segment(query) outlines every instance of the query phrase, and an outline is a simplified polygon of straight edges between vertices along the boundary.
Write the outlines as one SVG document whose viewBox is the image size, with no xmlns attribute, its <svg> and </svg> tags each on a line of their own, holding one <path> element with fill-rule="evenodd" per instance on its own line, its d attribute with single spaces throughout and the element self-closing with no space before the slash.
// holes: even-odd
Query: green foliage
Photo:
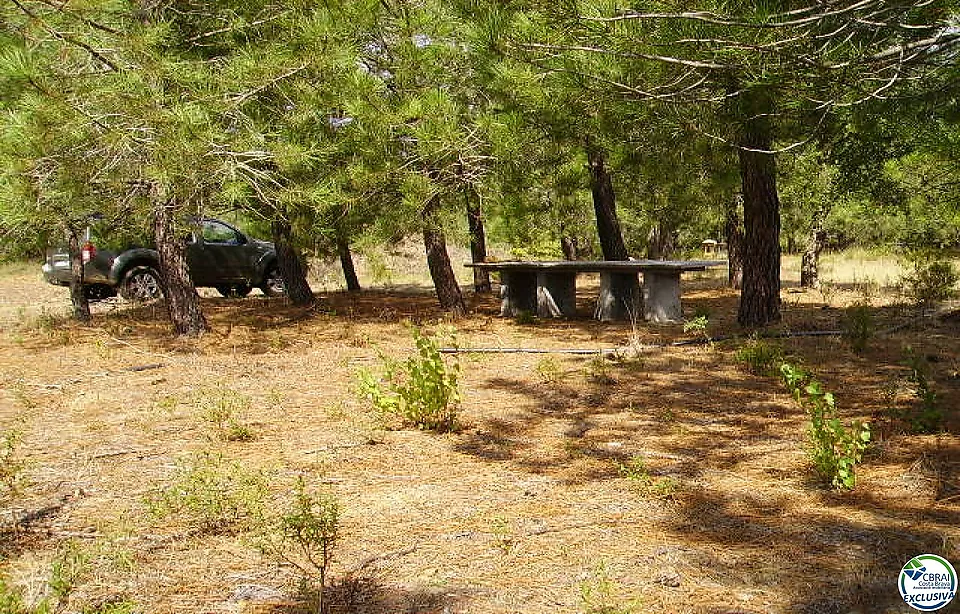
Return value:
<svg viewBox="0 0 960 614">
<path fill-rule="evenodd" d="M 399 362 L 382 357 L 384 372 L 379 376 L 367 370 L 358 371 L 358 393 L 383 415 L 399 419 L 402 424 L 440 432 L 451 431 L 457 429 L 457 417 L 460 398 L 458 379 L 460 367 L 456 360 L 446 362 L 439 350 L 438 339 L 445 337 L 455 346 L 455 340 L 452 333 L 446 335 L 442 331 L 431 337 L 423 335 L 419 328 L 413 328 L 413 336 L 417 352 L 405 361 Z"/>
<path fill-rule="evenodd" d="M 65 611 L 64 607 L 81 582 L 92 576 L 104 556 L 115 559 L 117 554 L 112 544 L 97 541 L 89 545 L 72 540 L 64 543 L 59 546 L 50 565 L 48 575 L 44 581 L 47 596 L 30 605 L 25 598 L 23 592 L 0 576 L 0 614 L 49 614 Z M 135 607 L 134 603 L 124 599 L 115 598 L 94 606 L 85 606 L 80 611 L 84 614 L 132 614 Z"/>
<path fill-rule="evenodd" d="M 781 347 L 755 337 L 751 339 L 737 350 L 735 356 L 736 360 L 746 365 L 750 373 L 757 375 L 776 376 L 778 368 L 783 359 L 783 351 Z"/>
<path fill-rule="evenodd" d="M 672 499 L 676 496 L 681 484 L 674 478 L 668 476 L 660 477 L 651 476 L 642 457 L 634 456 L 625 463 L 617 463 L 618 472 L 620 476 L 630 481 L 632 488 L 645 498 Z"/>
<path fill-rule="evenodd" d="M 203 452 L 179 462 L 172 480 L 167 486 L 157 488 L 148 495 L 147 503 L 152 513 L 158 517 L 174 516 L 196 531 L 213 534 L 236 533 L 254 528 L 262 521 L 267 487 L 266 477 L 260 472 L 247 471 L 237 462 L 226 460 L 220 455 Z"/>
<path fill-rule="evenodd" d="M 538 378 L 545 383 L 554 383 L 558 382 L 562 379 L 564 374 L 559 361 L 555 357 L 548 356 L 539 360 L 535 368 Z"/>
<path fill-rule="evenodd" d="M 15 430 L 9 430 L 0 435 L 0 504 L 5 503 L 20 492 L 24 484 L 23 471 L 25 464 L 19 456 L 17 448 L 21 440 L 22 436 L 20 432 Z"/>
<path fill-rule="evenodd" d="M 252 404 L 252 399 L 248 396 L 222 386 L 217 386 L 213 388 L 201 390 L 195 398 L 195 405 L 204 419 L 212 425 L 218 437 L 226 441 L 249 441 L 255 438 L 256 434 L 251 427 L 243 422 L 243 417 L 249 410 Z"/>
<path fill-rule="evenodd" d="M 583 614 L 629 614 L 634 611 L 638 603 L 634 601 L 626 602 L 618 594 L 621 588 L 618 582 L 611 578 L 610 573 L 605 563 L 601 562 L 595 568 L 591 577 L 583 581 L 579 585 L 581 604 Z"/>
<path fill-rule="evenodd" d="M 699 333 L 712 350 L 715 346 L 711 338 L 709 332 L 709 316 L 706 314 L 700 314 L 689 320 L 684 322 L 683 327 L 684 333 Z"/>
<path fill-rule="evenodd" d="M 869 341 L 872 337 L 876 328 L 874 319 L 873 310 L 867 305 L 860 303 L 848 307 L 846 311 L 843 326 L 844 336 L 850 343 L 856 353 L 862 353 L 866 348 Z"/>
<path fill-rule="evenodd" d="M 598 351 L 596 356 L 592 357 L 588 363 L 586 373 L 588 380 L 596 384 L 603 385 L 610 385 L 615 384 L 617 380 L 611 374 L 611 367 L 610 362 L 603 352 Z"/>
<path fill-rule="evenodd" d="M 824 390 L 822 384 L 806 372 L 787 363 L 783 363 L 780 368 L 782 380 L 800 406 L 807 410 L 810 418 L 810 455 L 815 469 L 820 476 L 839 489 L 853 489 L 856 483 L 856 465 L 860 463 L 863 454 L 871 439 L 870 424 L 854 421 L 847 427 L 837 418 L 834 394 Z"/>
<path fill-rule="evenodd" d="M 52 563 L 48 584 L 53 595 L 58 601 L 64 601 L 74 589 L 80 578 L 88 571 L 90 563 L 90 553 L 82 548 L 75 541 L 70 541 L 60 547 Z"/>
<path fill-rule="evenodd" d="M 293 499 L 289 506 L 279 517 L 261 542 L 262 550 L 283 562 L 291 564 L 299 570 L 307 583 L 315 583 L 318 597 L 317 612 L 324 612 L 324 592 L 328 570 L 333 558 L 335 546 L 339 538 L 340 507 L 336 499 L 330 494 L 308 492 L 302 475 L 297 480 Z"/>
<path fill-rule="evenodd" d="M 498 549 L 505 555 L 510 553 L 514 546 L 515 542 L 515 537 L 510 522 L 504 517 L 499 515 L 494 517 L 491 523 L 491 529 L 494 536 L 494 541 Z"/>
<path fill-rule="evenodd" d="M 960 281 L 960 276 L 952 263 L 946 260 L 937 259 L 933 254 L 925 251 L 915 251 L 908 254 L 908 262 L 910 269 L 901 279 L 902 292 L 906 298 L 919 307 L 928 307 L 940 302 L 957 296 L 956 284 Z"/>
<path fill-rule="evenodd" d="M 684 322 L 683 327 L 684 333 L 695 332 L 706 334 L 708 328 L 709 322 L 708 316 L 704 315 L 698 315 L 692 319 Z"/>
<path fill-rule="evenodd" d="M 904 363 L 909 369 L 907 380 L 911 387 L 913 396 L 918 400 L 919 404 L 907 410 L 898 412 L 897 417 L 906 422 L 913 433 L 932 433 L 939 432 L 943 427 L 943 412 L 938 401 L 938 396 L 930 379 L 929 369 L 925 359 L 908 346 Z"/>
<path fill-rule="evenodd" d="M 24 599 L 21 591 L 9 585 L 4 578 L 0 578 L 0 611 L 4 614 L 49 614 L 51 610 L 49 603 L 46 599 L 40 604 L 34 607 L 28 607 Z"/>
</svg>

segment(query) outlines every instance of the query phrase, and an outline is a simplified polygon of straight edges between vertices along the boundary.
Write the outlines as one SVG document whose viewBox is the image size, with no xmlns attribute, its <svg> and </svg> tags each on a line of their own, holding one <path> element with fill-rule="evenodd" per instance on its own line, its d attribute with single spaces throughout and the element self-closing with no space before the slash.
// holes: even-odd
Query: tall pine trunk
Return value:
<svg viewBox="0 0 960 614">
<path fill-rule="evenodd" d="M 597 229 L 604 260 L 627 260 L 628 256 L 616 210 L 615 195 L 610 174 L 606 166 L 605 154 L 603 150 L 588 141 L 587 147 L 588 163 L 591 180 L 591 188 L 596 218 Z"/>
<path fill-rule="evenodd" d="M 74 319 L 85 323 L 90 321 L 91 316 L 88 298 L 83 286 L 84 276 L 84 265 L 82 257 L 82 250 L 78 229 L 67 225 L 63 228 L 68 242 L 68 251 L 71 265 L 70 294 Z"/>
<path fill-rule="evenodd" d="M 763 326 L 780 320 L 780 206 L 776 183 L 776 159 L 772 152 L 773 134 L 770 118 L 774 106 L 767 92 L 755 90 L 745 92 L 741 116 L 742 120 L 738 151 L 743 197 L 744 221 L 743 280 L 737 322 L 746 327 Z"/>
<path fill-rule="evenodd" d="M 314 303 L 314 296 L 306 277 L 306 272 L 301 255 L 294 245 L 291 224 L 282 211 L 278 212 L 271 223 L 271 232 L 277 256 L 278 269 L 283 280 L 287 296 L 291 303 L 298 306 L 308 306 Z"/>
<path fill-rule="evenodd" d="M 651 229 L 648 235 L 646 258 L 654 260 L 667 260 L 671 258 L 676 251 L 676 233 L 661 221 L 656 223 Z"/>
<path fill-rule="evenodd" d="M 473 263 L 480 263 L 485 262 L 487 257 L 485 235 L 480 199 L 471 198 L 476 195 L 470 190 L 465 190 L 466 210 L 470 236 L 471 258 Z M 492 289 L 489 272 L 485 269 L 473 268 L 474 290 L 478 293 L 489 293 Z"/>
<path fill-rule="evenodd" d="M 189 273 L 186 251 L 186 244 L 182 237 L 178 237 L 174 219 L 175 205 L 173 199 L 165 202 L 156 202 L 154 210 L 154 238 L 159 257 L 168 314 L 175 332 L 182 336 L 196 336 L 210 329 L 201 309 L 200 299 Z"/>
<path fill-rule="evenodd" d="M 738 289 L 742 288 L 743 272 L 743 252 L 744 232 L 740 214 L 743 199 L 741 194 L 737 193 L 726 208 L 724 228 L 728 254 L 728 284 L 730 288 Z"/>
<path fill-rule="evenodd" d="M 463 297 L 448 255 L 445 238 L 438 216 L 440 203 L 438 197 L 432 197 L 424 211 L 424 221 L 423 236 L 428 265 L 441 308 L 449 312 L 455 317 L 461 317 L 467 312 Z"/>
<path fill-rule="evenodd" d="M 826 235 L 823 229 L 824 221 L 827 214 L 827 208 L 821 204 L 815 211 L 812 218 L 810 231 L 802 258 L 800 282 L 801 287 L 817 289 L 820 287 L 819 270 L 819 259 L 825 243 Z"/>
<path fill-rule="evenodd" d="M 338 232 L 336 238 L 336 242 L 338 254 L 348 292 L 356 292 L 361 290 L 361 288 L 354 264 L 348 238 L 343 233 Z"/>
</svg>

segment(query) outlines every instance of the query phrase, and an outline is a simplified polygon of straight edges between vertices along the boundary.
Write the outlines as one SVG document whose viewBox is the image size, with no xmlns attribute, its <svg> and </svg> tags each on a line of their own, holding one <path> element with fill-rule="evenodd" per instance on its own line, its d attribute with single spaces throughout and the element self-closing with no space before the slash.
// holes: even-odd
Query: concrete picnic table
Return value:
<svg viewBox="0 0 960 614">
<path fill-rule="evenodd" d="M 566 317 L 575 315 L 576 277 L 579 273 L 600 273 L 600 293 L 595 316 L 602 321 L 630 321 L 642 314 L 644 319 L 656 323 L 676 322 L 682 320 L 680 296 L 680 275 L 687 271 L 702 271 L 709 267 L 727 265 L 725 260 L 674 261 L 647 260 L 623 261 L 514 261 L 469 263 L 464 266 L 500 272 L 501 278 L 501 316 L 514 316 L 524 312 L 544 317 Z M 642 295 L 637 273 L 643 273 Z"/>
</svg>

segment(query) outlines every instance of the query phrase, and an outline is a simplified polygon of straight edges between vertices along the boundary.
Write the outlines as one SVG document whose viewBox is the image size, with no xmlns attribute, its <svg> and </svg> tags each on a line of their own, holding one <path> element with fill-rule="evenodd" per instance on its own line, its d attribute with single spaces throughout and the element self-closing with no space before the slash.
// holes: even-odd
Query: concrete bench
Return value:
<svg viewBox="0 0 960 614">
<path fill-rule="evenodd" d="M 726 265 L 726 260 L 685 261 L 631 260 L 627 261 L 547 261 L 543 262 L 513 261 L 467 264 L 465 266 L 497 271 L 501 277 L 501 316 L 514 316 L 524 311 L 542 317 L 569 317 L 575 315 L 576 276 L 581 273 L 600 273 L 600 293 L 595 316 L 602 321 L 630 321 L 642 314 L 643 319 L 656 323 L 678 322 L 682 320 L 680 296 L 680 275 L 687 271 L 702 271 L 709 267 Z M 642 293 L 638 278 L 639 272 L 643 274 Z"/>
</svg>

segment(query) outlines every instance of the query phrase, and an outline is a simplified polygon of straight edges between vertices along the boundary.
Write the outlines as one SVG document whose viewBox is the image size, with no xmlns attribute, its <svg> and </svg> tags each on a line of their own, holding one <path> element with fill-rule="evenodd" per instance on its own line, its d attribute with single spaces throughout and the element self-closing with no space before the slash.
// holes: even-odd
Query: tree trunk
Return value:
<svg viewBox="0 0 960 614">
<path fill-rule="evenodd" d="M 768 94 L 762 90 L 744 93 L 744 106 L 741 110 L 742 125 L 738 151 L 743 197 L 744 221 L 743 280 L 737 321 L 744 327 L 763 326 L 780 320 L 780 260 L 781 256 L 779 240 L 780 226 L 780 207 L 776 183 L 776 159 L 771 151 L 773 144 L 773 133 L 770 118 L 773 106 Z"/>
<path fill-rule="evenodd" d="M 76 228 L 66 226 L 64 230 L 68 243 L 71 267 L 70 294 L 74 319 L 85 323 L 90 321 L 91 316 L 88 298 L 83 286 L 84 276 L 84 266 L 79 234 Z"/>
<path fill-rule="evenodd" d="M 822 205 L 815 210 L 811 223 L 811 227 L 806 246 L 802 258 L 800 283 L 801 287 L 817 289 L 820 287 L 819 272 L 819 258 L 825 242 L 826 234 L 823 229 L 824 220 L 828 209 Z"/>
<path fill-rule="evenodd" d="M 439 222 L 437 214 L 439 203 L 437 197 L 433 197 L 424 211 L 424 223 L 423 236 L 428 265 L 440 305 L 443 309 L 448 311 L 455 317 L 465 316 L 466 310 L 464 300 L 448 255 L 444 234 Z"/>
<path fill-rule="evenodd" d="M 676 250 L 676 233 L 670 229 L 662 222 L 658 222 L 653 227 L 648 235 L 647 248 L 646 258 L 654 260 L 668 260 L 673 256 Z"/>
<path fill-rule="evenodd" d="M 561 247 L 565 260 L 572 261 L 577 260 L 579 255 L 578 250 L 578 242 L 576 237 L 571 235 L 565 235 L 561 237 Z"/>
<path fill-rule="evenodd" d="M 470 237 L 471 257 L 473 263 L 484 263 L 487 258 L 485 236 L 480 200 L 472 198 L 472 192 L 467 189 L 465 198 Z M 489 293 L 492 289 L 489 272 L 485 269 L 475 268 L 473 270 L 475 292 L 480 293 Z"/>
<path fill-rule="evenodd" d="M 314 303 L 314 296 L 306 277 L 306 272 L 301 255 L 294 245 L 292 238 L 292 227 L 289 221 L 284 217 L 284 212 L 279 211 L 271 222 L 271 232 L 277 256 L 278 269 L 283 280 L 287 296 L 292 304 L 299 306 L 308 306 Z"/>
<path fill-rule="evenodd" d="M 182 237 L 178 237 L 173 217 L 175 207 L 172 201 L 155 204 L 154 215 L 154 237 L 160 261 L 160 273 L 163 280 L 168 314 L 176 334 L 183 336 L 196 336 L 208 330 L 209 326 L 201 310 L 200 299 L 189 273 L 185 242 Z"/>
<path fill-rule="evenodd" d="M 742 194 L 737 193 L 726 208 L 725 215 L 725 236 L 728 254 L 728 284 L 730 288 L 738 289 L 742 288 L 743 272 L 743 251 L 744 231 L 739 212 L 742 208 Z"/>
<path fill-rule="evenodd" d="M 606 167 L 604 151 L 588 142 L 587 147 L 588 163 L 591 179 L 591 188 L 596 218 L 597 229 L 604 260 L 627 260 L 628 256 L 616 210 L 615 196 L 611 177 Z"/>
<path fill-rule="evenodd" d="M 338 232 L 336 240 L 337 249 L 348 292 L 356 292 L 361 290 L 361 288 L 355 268 L 350 247 L 349 241 L 344 234 Z"/>
</svg>

